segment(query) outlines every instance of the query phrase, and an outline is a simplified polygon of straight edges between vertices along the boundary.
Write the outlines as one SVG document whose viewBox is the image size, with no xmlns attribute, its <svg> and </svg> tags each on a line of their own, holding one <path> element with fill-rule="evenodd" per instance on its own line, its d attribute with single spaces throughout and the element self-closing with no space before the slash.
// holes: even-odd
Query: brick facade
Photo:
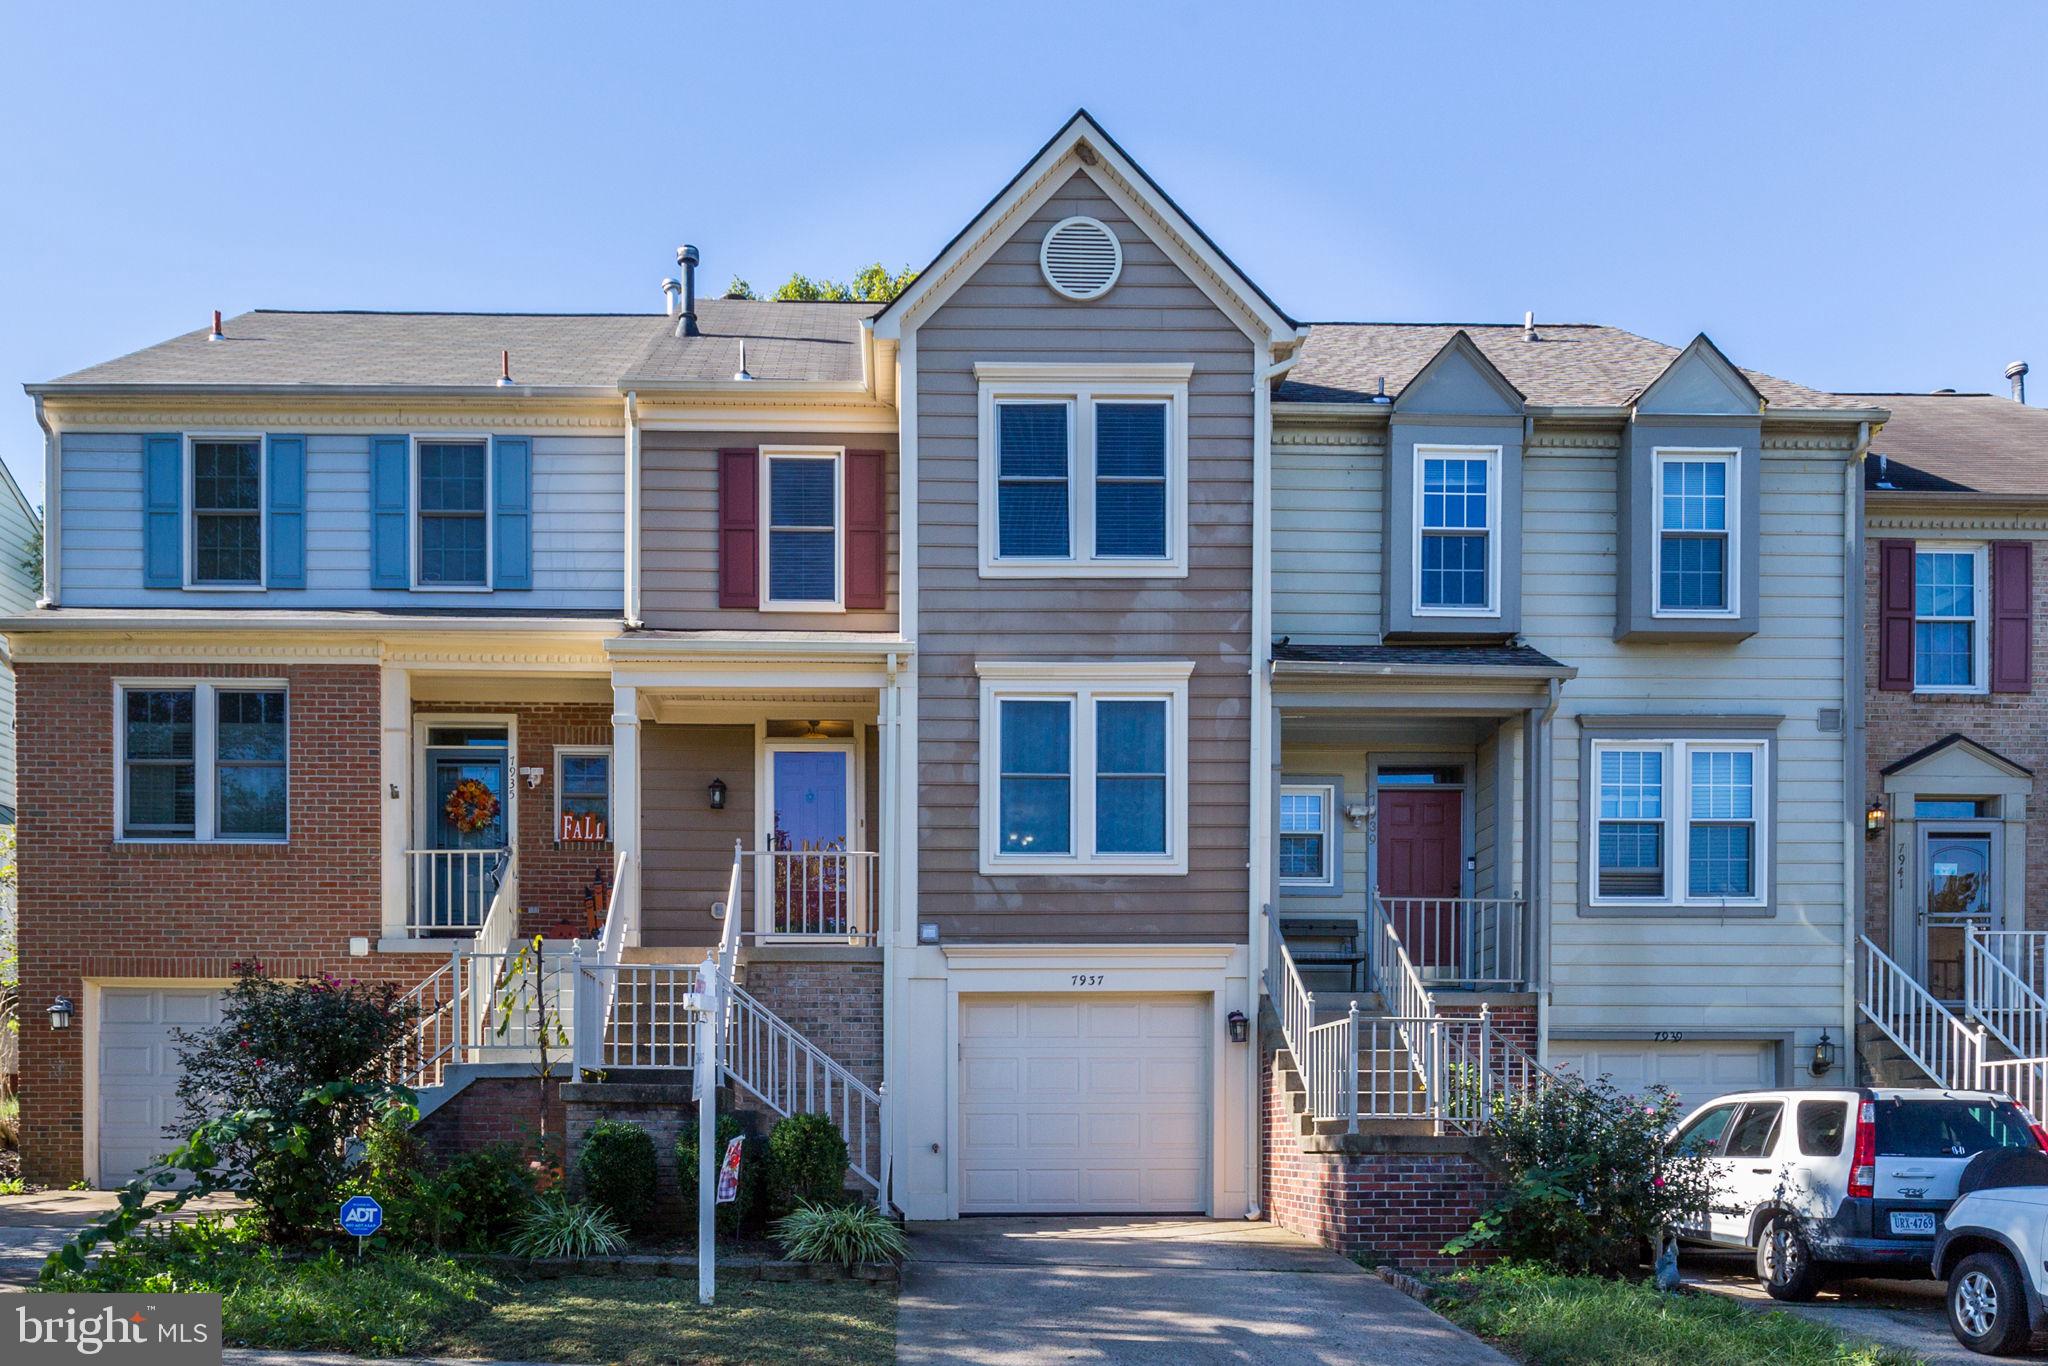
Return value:
<svg viewBox="0 0 2048 1366">
<path fill-rule="evenodd" d="M 416 1130 L 433 1152 L 444 1158 L 505 1141 L 531 1154 L 536 1150 L 540 1127 L 539 1107 L 536 1093 L 537 1077 L 530 1074 L 516 1077 L 477 1077 L 421 1122 Z M 561 1095 L 560 1069 L 547 1082 L 548 1099 L 547 1132 L 555 1158 L 564 1159 L 568 1112 Z"/>
<path fill-rule="evenodd" d="M 613 1082 L 602 1084 L 577 1083 L 564 1088 L 569 1161 L 569 1185 L 572 1195 L 581 1196 L 574 1160 L 586 1135 L 597 1122 L 608 1119 L 632 1123 L 648 1133 L 653 1143 L 656 1168 L 656 1211 L 664 1224 L 680 1228 L 685 1206 L 682 1194 L 684 1177 L 677 1169 L 675 1142 L 685 1126 L 694 1126 L 698 1111 L 690 1087 L 683 1085 Z M 720 1094 L 721 1110 L 725 1104 L 725 1093 Z M 686 1179 L 695 1182 L 694 1171 Z"/>
<path fill-rule="evenodd" d="M 869 1086 L 877 1086 L 882 1080 L 883 1042 L 883 970 L 879 952 L 865 952 L 860 960 L 803 958 L 792 962 L 757 953 L 743 962 L 739 976 L 746 991 Z"/>
</svg>

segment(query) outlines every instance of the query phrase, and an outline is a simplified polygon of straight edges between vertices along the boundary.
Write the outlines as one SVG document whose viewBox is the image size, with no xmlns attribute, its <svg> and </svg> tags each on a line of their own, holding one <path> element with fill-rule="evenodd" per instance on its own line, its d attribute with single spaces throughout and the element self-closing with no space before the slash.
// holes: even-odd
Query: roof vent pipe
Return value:
<svg viewBox="0 0 2048 1366">
<path fill-rule="evenodd" d="M 748 370 L 746 360 L 746 343 L 743 338 L 739 344 L 739 359 L 738 368 L 732 379 L 736 382 L 751 382 L 754 378 Z"/>
<path fill-rule="evenodd" d="M 1525 311 L 1523 330 L 1523 338 L 1525 342 L 1534 342 L 1538 340 L 1533 311 Z"/>
<path fill-rule="evenodd" d="M 510 374 L 509 363 L 509 350 L 501 350 L 501 374 L 496 384 L 501 387 L 509 387 L 515 384 Z"/>
<path fill-rule="evenodd" d="M 700 259 L 698 249 L 693 245 L 685 244 L 677 249 L 677 260 L 681 269 L 682 285 L 682 298 L 681 311 L 676 332 L 677 336 L 700 336 L 696 313 L 695 273 Z"/>
<path fill-rule="evenodd" d="M 2025 404 L 2025 378 L 2029 371 L 2029 365 L 2023 361 L 2015 361 L 2008 365 L 2004 372 L 2011 385 L 2011 395 L 2014 402 Z"/>
<path fill-rule="evenodd" d="M 212 312 L 212 329 L 209 337 L 210 341 L 220 341 L 225 340 L 222 324 L 222 312 L 217 309 Z"/>
<path fill-rule="evenodd" d="M 663 280 L 661 286 L 664 294 L 666 315 L 673 320 L 678 314 L 682 284 L 676 279 L 671 277 Z"/>
<path fill-rule="evenodd" d="M 1370 400 L 1374 404 L 1389 404 L 1392 400 L 1387 396 L 1384 375 L 1378 377 L 1377 390 Z"/>
</svg>

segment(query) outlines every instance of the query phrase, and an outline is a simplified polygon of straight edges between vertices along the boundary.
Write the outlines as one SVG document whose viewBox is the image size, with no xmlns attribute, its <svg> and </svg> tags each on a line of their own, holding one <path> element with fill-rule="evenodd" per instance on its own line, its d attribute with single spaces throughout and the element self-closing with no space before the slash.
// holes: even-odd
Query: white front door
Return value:
<svg viewBox="0 0 2048 1366">
<path fill-rule="evenodd" d="M 1071 997 L 1063 996 L 962 996 L 960 1008 L 961 1074 L 959 1175 L 960 1213 L 1154 1212 L 1198 1213 L 1207 1209 L 1208 1173 L 1210 1001 L 1200 996 Z"/>
<path fill-rule="evenodd" d="M 218 988 L 107 988 L 101 990 L 99 1012 L 97 1124 L 99 1162 L 95 1178 L 103 1187 L 119 1187 L 178 1144 L 163 1132 L 179 1118 L 176 1090 L 181 1073 L 173 1030 L 202 1030 L 220 1022 L 220 992 Z"/>
</svg>

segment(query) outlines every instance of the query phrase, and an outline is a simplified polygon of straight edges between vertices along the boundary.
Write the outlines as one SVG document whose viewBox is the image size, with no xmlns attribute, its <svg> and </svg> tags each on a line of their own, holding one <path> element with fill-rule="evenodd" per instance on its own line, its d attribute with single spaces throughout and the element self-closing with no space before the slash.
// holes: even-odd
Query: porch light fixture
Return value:
<svg viewBox="0 0 2048 1366">
<path fill-rule="evenodd" d="M 1869 803 L 1866 812 L 1866 839 L 1874 839 L 1882 834 L 1888 818 L 1888 814 L 1882 797 L 1873 797 Z"/>
<path fill-rule="evenodd" d="M 70 1027 L 74 1010 L 73 1002 L 68 996 L 58 995 L 47 1009 L 51 1030 L 64 1030 Z"/>
<path fill-rule="evenodd" d="M 1233 1043 L 1245 1043 L 1249 1041 L 1249 1019 L 1243 1011 L 1234 1010 L 1229 1013 L 1227 1020 L 1229 1041 Z"/>
<path fill-rule="evenodd" d="M 1811 1064 L 1811 1070 L 1814 1076 L 1821 1077 L 1833 1070 L 1836 1062 L 1836 1048 L 1826 1028 L 1814 1047 Z"/>
<path fill-rule="evenodd" d="M 725 809 L 728 788 L 723 780 L 714 778 L 707 787 L 709 806 L 713 811 Z"/>
<path fill-rule="evenodd" d="M 920 944 L 933 945 L 940 942 L 940 926 L 933 922 L 920 922 L 918 929 L 918 940 Z"/>
</svg>

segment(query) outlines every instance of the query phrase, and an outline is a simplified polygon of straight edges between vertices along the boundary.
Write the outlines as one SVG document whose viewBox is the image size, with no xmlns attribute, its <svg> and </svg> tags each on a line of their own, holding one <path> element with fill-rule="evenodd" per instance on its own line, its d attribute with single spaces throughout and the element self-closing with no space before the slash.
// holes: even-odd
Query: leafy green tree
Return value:
<svg viewBox="0 0 2048 1366">
<path fill-rule="evenodd" d="M 742 277 L 735 275 L 731 280 L 723 297 L 727 299 L 733 299 L 752 300 L 758 298 L 750 283 Z"/>
<path fill-rule="evenodd" d="M 35 586 L 37 593 L 40 594 L 44 578 L 44 529 L 39 519 L 24 547 L 24 555 L 18 564 Z"/>
<path fill-rule="evenodd" d="M 814 280 L 797 271 L 771 296 L 778 301 L 851 301 L 888 302 L 895 298 L 916 279 L 917 272 L 907 266 L 894 274 L 878 261 L 858 271 L 850 284 L 823 278 Z"/>
</svg>

